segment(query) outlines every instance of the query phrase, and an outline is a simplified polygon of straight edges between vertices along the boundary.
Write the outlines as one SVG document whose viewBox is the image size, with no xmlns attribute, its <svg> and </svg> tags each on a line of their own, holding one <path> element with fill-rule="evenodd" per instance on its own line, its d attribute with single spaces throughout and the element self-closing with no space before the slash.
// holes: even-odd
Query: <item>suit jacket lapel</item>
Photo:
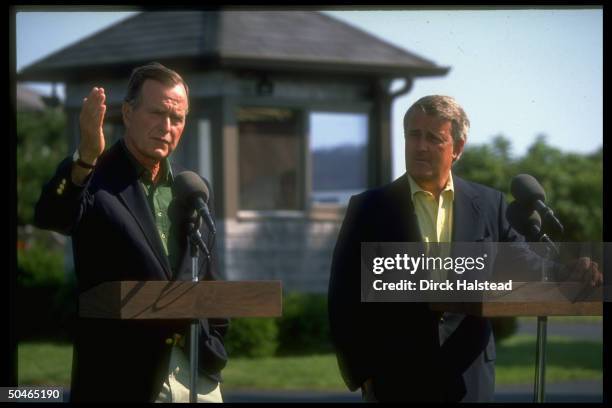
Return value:
<svg viewBox="0 0 612 408">
<path fill-rule="evenodd" d="M 467 242 L 482 241 L 484 237 L 484 224 L 481 215 L 478 195 L 464 180 L 458 177 L 454 177 L 455 198 L 453 202 L 453 221 L 452 242 Z"/>
<path fill-rule="evenodd" d="M 422 240 L 419 226 L 411 196 L 411 192 L 409 183 L 406 174 L 405 174 L 393 182 L 392 189 L 394 196 L 390 202 L 398 204 L 398 218 L 399 222 L 396 225 L 398 229 L 398 242 L 419 242 Z"/>
<path fill-rule="evenodd" d="M 165 272 L 167 278 L 171 279 L 172 274 L 168 258 L 165 254 L 159 233 L 156 228 L 154 219 L 143 192 L 137 180 L 132 183 L 124 190 L 119 195 L 120 199 L 130 212 L 138 224 L 148 242 Z"/>
<path fill-rule="evenodd" d="M 152 249 L 162 268 L 167 278 L 171 280 L 172 274 L 168 258 L 166 255 L 150 209 L 138 180 L 137 175 L 125 154 L 124 148 L 117 142 L 115 146 L 117 155 L 117 162 L 114 176 L 110 178 L 111 182 L 118 180 L 126 180 L 126 176 L 128 181 L 121 184 L 118 190 L 118 198 L 124 204 L 135 220 L 140 228 L 144 237 Z"/>
</svg>

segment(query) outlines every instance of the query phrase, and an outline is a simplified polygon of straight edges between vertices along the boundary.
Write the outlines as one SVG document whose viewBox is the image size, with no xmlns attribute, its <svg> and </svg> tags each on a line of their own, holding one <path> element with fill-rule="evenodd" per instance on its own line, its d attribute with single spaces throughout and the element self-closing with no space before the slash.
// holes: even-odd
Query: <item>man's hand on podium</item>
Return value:
<svg viewBox="0 0 612 408">
<path fill-rule="evenodd" d="M 569 262 L 566 266 L 570 272 L 568 281 L 582 282 L 591 285 L 591 287 L 600 287 L 603 283 L 603 275 L 599 269 L 599 266 L 597 262 L 593 261 L 588 257 L 580 257 Z"/>
</svg>

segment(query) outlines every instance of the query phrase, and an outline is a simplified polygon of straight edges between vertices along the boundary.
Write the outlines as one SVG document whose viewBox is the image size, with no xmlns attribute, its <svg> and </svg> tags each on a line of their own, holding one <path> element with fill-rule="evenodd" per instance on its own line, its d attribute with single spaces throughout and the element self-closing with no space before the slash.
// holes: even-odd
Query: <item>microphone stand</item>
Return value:
<svg viewBox="0 0 612 408">
<path fill-rule="evenodd" d="M 537 330 L 536 353 L 536 361 L 534 385 L 534 402 L 540 403 L 544 402 L 545 390 L 545 375 L 546 353 L 547 323 L 547 316 L 537 316 Z M 558 250 L 554 243 L 546 234 L 542 234 L 539 239 L 540 242 L 546 242 L 546 259 L 549 260 L 551 252 L 554 252 L 557 257 L 559 254 Z M 542 272 L 542 282 L 546 282 L 549 280 L 547 274 L 546 265 L 545 265 Z"/>
<path fill-rule="evenodd" d="M 198 267 L 198 260 L 199 256 L 198 251 L 200 248 L 204 253 L 208 262 L 210 262 L 211 255 L 207 247 L 202 238 L 197 226 L 201 224 L 198 216 L 197 222 L 191 222 L 188 224 L 189 248 L 191 258 L 192 282 L 199 282 Z M 199 319 L 194 319 L 191 324 L 190 337 L 190 393 L 189 397 L 190 403 L 197 403 L 197 389 L 198 367 L 199 336 Z"/>
</svg>

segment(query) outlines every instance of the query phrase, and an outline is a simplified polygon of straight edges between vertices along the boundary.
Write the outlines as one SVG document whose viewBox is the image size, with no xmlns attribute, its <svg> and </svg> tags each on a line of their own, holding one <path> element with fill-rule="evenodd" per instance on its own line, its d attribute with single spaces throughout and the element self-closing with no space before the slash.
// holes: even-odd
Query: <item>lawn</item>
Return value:
<svg viewBox="0 0 612 408">
<path fill-rule="evenodd" d="M 603 316 L 549 316 L 547 320 L 551 324 L 603 324 Z M 519 322 L 537 322 L 537 318 L 534 316 L 526 317 L 528 316 L 521 316 L 517 318 Z"/>
<path fill-rule="evenodd" d="M 548 336 L 546 351 L 546 383 L 570 380 L 602 380 L 602 342 L 589 341 L 559 336 Z M 535 365 L 536 337 L 529 335 L 516 335 L 504 340 L 497 350 L 496 379 L 496 384 L 509 384 L 532 383 L 534 379 Z"/>
<path fill-rule="evenodd" d="M 72 344 L 47 342 L 28 342 L 18 344 L 18 385 L 68 385 L 70 381 L 72 354 Z"/>
<path fill-rule="evenodd" d="M 242 358 L 232 358 L 223 372 L 225 389 L 344 390 L 344 385 L 337 367 L 335 356 L 331 354 L 297 357 L 279 357 L 252 359 Z M 569 380 L 600 380 L 602 376 L 602 343 L 549 335 L 547 345 L 547 356 L 546 377 L 547 383 Z M 67 344 L 27 342 L 18 344 L 18 379 L 20 385 L 68 385 L 70 381 L 71 346 Z M 525 335 L 517 335 L 507 339 L 497 348 L 496 381 L 497 385 L 514 384 L 529 384 L 533 383 L 535 354 L 535 336 Z"/>
</svg>

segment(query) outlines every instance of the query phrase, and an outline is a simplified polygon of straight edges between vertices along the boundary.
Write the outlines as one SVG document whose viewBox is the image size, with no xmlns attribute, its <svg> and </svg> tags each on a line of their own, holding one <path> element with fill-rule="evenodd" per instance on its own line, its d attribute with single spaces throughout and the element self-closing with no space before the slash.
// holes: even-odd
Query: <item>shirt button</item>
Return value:
<svg viewBox="0 0 612 408">
<path fill-rule="evenodd" d="M 163 233 L 161 233 L 161 237 L 165 239 L 166 237 L 167 236 Z"/>
</svg>

